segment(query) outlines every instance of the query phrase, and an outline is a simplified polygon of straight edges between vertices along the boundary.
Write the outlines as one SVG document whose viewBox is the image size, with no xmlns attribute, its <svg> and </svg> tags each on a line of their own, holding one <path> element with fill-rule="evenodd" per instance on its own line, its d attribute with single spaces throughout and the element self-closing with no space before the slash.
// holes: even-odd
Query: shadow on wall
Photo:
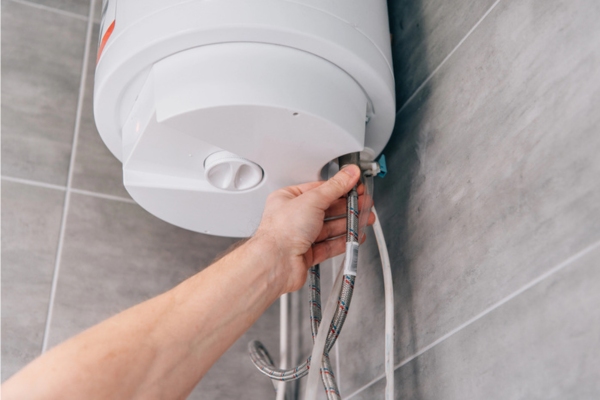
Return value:
<svg viewBox="0 0 600 400">
<path fill-rule="evenodd" d="M 421 167 L 422 157 L 431 140 L 419 136 L 419 130 L 415 128 L 426 122 L 408 111 L 396 114 L 396 124 L 390 141 L 383 152 L 386 156 L 388 171 L 387 176 L 376 183 L 374 194 L 390 254 L 393 270 L 396 309 L 395 314 L 396 343 L 408 343 L 407 347 L 394 353 L 399 354 L 414 354 L 418 351 L 416 344 L 415 320 L 413 302 L 412 272 L 413 268 L 409 254 L 415 254 L 407 248 L 414 244 L 410 242 L 409 219 L 414 217 L 409 214 L 411 195 L 425 180 Z M 428 63 L 425 42 L 426 41 L 421 0 L 389 0 L 388 4 L 394 68 L 397 112 L 402 107 L 433 69 Z M 410 399 L 423 399 L 419 379 L 418 362 L 413 362 L 414 369 L 409 375 L 411 379 L 403 380 L 402 394 L 410 394 Z M 422 90 L 418 97 L 422 101 L 429 96 L 426 90 Z M 403 360 L 395 359 L 396 365 Z M 405 121 L 410 115 L 410 122 Z"/>
<path fill-rule="evenodd" d="M 425 46 L 425 36 L 424 21 L 422 13 L 422 0 L 388 0 L 389 27 L 392 38 L 391 43 L 395 81 L 396 101 L 396 112 L 400 109 L 418 87 L 431 72 L 427 58 L 427 46 Z M 396 131 L 392 139 L 398 136 Z M 389 149 L 392 142 L 387 145 Z"/>
</svg>

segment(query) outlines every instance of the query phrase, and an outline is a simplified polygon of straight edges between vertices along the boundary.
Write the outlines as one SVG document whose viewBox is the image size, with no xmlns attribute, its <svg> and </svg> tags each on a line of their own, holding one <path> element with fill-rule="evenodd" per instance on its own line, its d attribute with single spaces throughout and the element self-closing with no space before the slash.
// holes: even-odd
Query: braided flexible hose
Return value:
<svg viewBox="0 0 600 400">
<path fill-rule="evenodd" d="M 355 253 L 346 255 L 343 280 L 338 299 L 338 304 L 327 333 L 320 371 L 323 383 L 328 400 L 341 400 L 339 392 L 329 357 L 329 352 L 338 338 L 346 318 L 352 297 L 354 288 L 359 237 L 359 218 L 357 186 L 348 193 L 347 206 L 346 242 L 354 244 Z M 311 357 L 307 358 L 303 363 L 294 368 L 288 369 L 279 369 L 275 367 L 267 350 L 260 341 L 251 341 L 248 346 L 251 359 L 255 366 L 264 374 L 273 380 L 282 381 L 291 381 L 307 375 L 310 369 Z M 309 272 L 310 308 L 311 330 L 314 343 L 316 338 L 321 320 L 320 275 L 319 265 L 314 265 Z M 349 272 L 347 266 L 351 267 Z"/>
<path fill-rule="evenodd" d="M 308 374 L 310 366 L 310 356 L 301 364 L 294 368 L 286 369 L 285 370 L 274 367 L 273 363 L 268 361 L 270 358 L 268 351 L 260 341 L 251 341 L 248 346 L 250 357 L 255 366 L 265 375 L 272 379 L 280 381 L 289 381 L 298 379 Z M 345 321 L 347 315 L 353 292 L 355 277 L 347 274 L 344 279 L 338 300 L 338 306 L 330 327 L 327 338 L 325 353 L 328 354 L 337 339 Z M 320 284 L 315 285 L 313 267 L 310 271 L 309 276 L 309 289 L 311 292 L 311 314 L 317 310 L 320 324 L 320 303 L 314 302 L 312 298 L 313 293 L 320 292 Z M 311 317 L 311 331 L 316 321 Z M 317 331 L 313 331 L 313 341 L 316 336 Z"/>
<path fill-rule="evenodd" d="M 311 329 L 313 341 L 314 342 L 316 336 L 321 322 L 321 314 L 320 279 L 320 269 L 319 265 L 315 265 L 309 270 L 310 278 L 310 311 Z M 341 400 L 341 398 L 329 356 L 328 351 L 324 355 L 321 371 L 322 380 L 326 394 L 328 400 Z M 341 307 L 345 308 L 347 315 L 348 304 L 342 305 L 338 304 L 338 308 Z"/>
<path fill-rule="evenodd" d="M 358 197 L 357 188 L 356 186 L 348 193 L 347 204 L 347 218 L 346 225 L 347 223 L 346 243 L 359 243 L 359 218 Z"/>
</svg>

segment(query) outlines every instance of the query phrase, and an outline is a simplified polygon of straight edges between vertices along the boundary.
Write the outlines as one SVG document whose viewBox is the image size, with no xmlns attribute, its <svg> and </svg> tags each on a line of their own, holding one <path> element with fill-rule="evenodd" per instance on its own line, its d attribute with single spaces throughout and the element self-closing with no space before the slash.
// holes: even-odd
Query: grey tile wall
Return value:
<svg viewBox="0 0 600 400">
<path fill-rule="evenodd" d="M 59 190 L 43 188 L 8 182 L 2 182 L 2 253 L 1 257 L 2 271 L 1 295 L 2 349 L 2 380 L 6 379 L 40 354 L 43 339 L 49 300 L 65 192 Z"/>
<path fill-rule="evenodd" d="M 588 400 L 597 399 L 600 392 L 600 360 L 597 356 L 600 352 L 600 292 L 597 285 L 600 280 L 600 245 L 568 265 L 561 270 L 452 336 L 445 341 L 397 370 L 395 383 L 396 399 L 432 399 L 569 399 Z M 386 383 L 382 380 L 353 398 L 368 399 L 380 398 Z"/>
<path fill-rule="evenodd" d="M 10 176 L 61 185 L 66 185 L 70 156 L 85 40 L 86 21 L 61 14 L 10 1 L 3 1 L 2 9 L 2 174 Z"/>
<path fill-rule="evenodd" d="M 39 2 L 43 7 L 26 2 L 5 0 L 2 4 L 2 114 L 2 190 L 2 382 L 41 353 L 49 303 L 71 154 L 86 35 L 87 17 L 91 2 L 71 1 Z M 121 165 L 104 146 L 96 130 L 92 113 L 93 85 L 98 24 L 93 27 L 81 118 L 73 174 L 72 191 L 67 212 L 62 254 L 48 339 L 51 346 L 128 307 L 167 290 L 204 267 L 233 243 L 234 239 L 216 238 L 182 230 L 157 219 L 132 202 L 122 184 Z M 253 367 L 247 354 L 247 342 L 258 338 L 266 344 L 275 358 L 279 357 L 279 308 L 277 302 L 261 318 L 217 363 L 191 395 L 189 399 L 238 398 L 274 398 L 273 385 Z M 94 7 L 97 15 L 101 2 L 96 1 Z"/>
<path fill-rule="evenodd" d="M 95 324 L 123 310 L 166 291 L 207 266 L 220 254 L 224 252 L 236 240 L 203 235 L 178 228 L 156 218 L 135 204 L 76 194 L 72 194 L 70 204 L 54 308 L 49 343 L 54 345 Z"/>
<path fill-rule="evenodd" d="M 600 48 L 600 4 L 590 0 L 572 1 L 502 0 L 488 15 L 397 116 L 395 131 L 386 149 L 389 175 L 376 182 L 376 199 L 394 266 L 396 321 L 396 362 L 407 359 L 586 247 L 600 240 Z M 347 396 L 383 374 L 383 287 L 374 245 L 363 247 L 363 267 L 347 325 L 340 340 L 343 349 L 342 388 Z M 431 379 L 479 380 L 456 365 L 484 365 L 482 358 L 502 358 L 502 348 L 494 347 L 488 352 L 473 350 L 453 353 L 457 361 L 423 367 L 432 369 Z M 521 367 L 490 363 L 488 385 L 463 394 L 467 398 L 548 398 L 501 392 L 492 382 L 495 375 L 502 384 L 524 385 L 516 379 Z M 453 398 L 453 388 L 429 395 L 420 379 L 421 373 L 405 371 L 422 367 L 414 362 L 398 370 L 408 398 Z M 530 383 L 528 395 L 552 389 L 551 398 L 570 398 L 572 388 L 555 381 L 553 367 L 539 365 L 539 378 Z M 593 364 L 584 362 L 582 350 L 575 344 L 554 354 L 564 368 L 597 378 Z M 469 340 L 492 340 L 488 326 L 475 330 L 463 344 L 467 348 Z M 592 288 L 600 292 L 600 278 L 590 273 L 589 291 L 581 298 L 589 302 Z M 528 348 L 529 357 L 546 358 L 543 347 Z M 587 308 L 571 318 L 598 318 Z M 532 303 L 529 313 L 543 312 L 542 308 L 552 306 Z M 363 398 L 382 397 L 382 391 L 367 391 Z M 562 336 L 559 323 L 547 335 Z M 543 335 L 543 320 L 533 334 Z M 592 335 L 581 340 L 593 348 Z M 478 7 L 477 2 L 463 1 L 465 7 Z M 436 346 L 418 359 L 426 359 Z M 428 10 L 425 0 L 419 9 Z M 599 397 L 598 388 L 589 392 Z M 485 326 L 485 318 L 475 325 Z"/>
<path fill-rule="evenodd" d="M 25 0 L 25 1 L 59 10 L 69 12 L 78 15 L 82 17 L 87 17 L 89 12 L 90 4 L 90 0 Z M 96 0 L 96 3 L 102 4 L 102 0 Z"/>
<path fill-rule="evenodd" d="M 483 16 L 495 0 L 474 1 L 456 0 L 424 0 L 418 1 L 388 0 L 388 7 L 390 22 L 390 31 L 392 35 L 392 44 L 394 71 L 396 79 L 396 105 L 399 109 L 442 61 L 459 43 L 467 33 Z"/>
</svg>

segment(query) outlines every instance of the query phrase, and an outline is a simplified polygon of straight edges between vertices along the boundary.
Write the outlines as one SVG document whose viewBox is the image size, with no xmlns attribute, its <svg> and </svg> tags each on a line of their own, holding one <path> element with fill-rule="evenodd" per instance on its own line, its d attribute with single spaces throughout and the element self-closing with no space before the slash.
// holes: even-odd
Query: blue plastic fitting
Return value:
<svg viewBox="0 0 600 400">
<path fill-rule="evenodd" d="M 381 154 L 377 161 L 379 163 L 380 171 L 377 175 L 377 176 L 382 178 L 386 176 L 387 172 L 387 168 L 386 159 L 384 154 Z"/>
</svg>

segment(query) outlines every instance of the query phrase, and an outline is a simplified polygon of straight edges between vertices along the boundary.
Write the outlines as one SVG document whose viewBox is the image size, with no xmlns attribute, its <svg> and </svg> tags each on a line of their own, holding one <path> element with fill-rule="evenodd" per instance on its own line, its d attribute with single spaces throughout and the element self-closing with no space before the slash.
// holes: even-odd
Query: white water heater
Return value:
<svg viewBox="0 0 600 400">
<path fill-rule="evenodd" d="M 386 0 L 104 0 L 95 83 L 94 110 L 97 127 L 106 145 L 123 164 L 123 183 L 133 199 L 152 214 L 182 228 L 215 235 L 241 237 L 250 236 L 259 224 L 267 194 L 281 187 L 320 179 L 323 167 L 340 155 L 360 151 L 374 156 L 380 153 L 390 137 L 395 118 L 395 99 Z"/>
</svg>

